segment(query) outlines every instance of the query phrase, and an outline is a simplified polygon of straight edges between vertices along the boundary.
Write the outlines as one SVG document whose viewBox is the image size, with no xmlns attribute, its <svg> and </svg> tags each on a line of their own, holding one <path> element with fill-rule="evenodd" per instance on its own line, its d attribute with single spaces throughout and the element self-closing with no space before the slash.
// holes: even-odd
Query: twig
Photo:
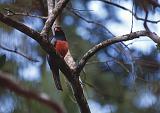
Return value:
<svg viewBox="0 0 160 113">
<path fill-rule="evenodd" d="M 22 16 L 27 16 L 31 17 L 40 18 L 45 20 L 49 17 L 40 16 L 38 15 L 28 14 L 30 13 L 25 13 L 15 12 L 8 8 L 5 8 L 3 9 L 7 11 L 7 14 L 5 15 L 9 16 L 13 16 L 17 15 Z"/>
<path fill-rule="evenodd" d="M 93 89 L 96 93 L 97 94 L 103 98 L 110 97 L 114 98 L 114 96 L 112 95 L 106 94 L 105 95 L 103 91 L 97 88 L 97 87 L 90 83 L 85 81 L 84 81 L 80 84 L 85 85 L 86 85 Z"/>
<path fill-rule="evenodd" d="M 64 112 L 60 106 L 55 102 L 49 98 L 47 94 L 43 93 L 39 93 L 38 91 L 38 93 L 32 90 L 30 90 L 26 88 L 25 88 L 21 85 L 20 84 L 20 83 L 14 80 L 13 79 L 9 74 L 5 73 L 0 71 L 0 86 L 3 87 L 4 87 L 10 90 L 11 91 L 12 91 L 19 95 L 24 97 L 25 98 L 32 99 L 44 104 L 51 108 L 55 111 L 57 112 L 55 113 L 64 113 Z"/>
<path fill-rule="evenodd" d="M 145 11 L 146 15 L 145 13 L 145 19 L 143 24 L 145 29 L 147 30 L 145 31 L 151 32 L 151 31 L 148 26 L 147 24 L 147 20 L 149 12 L 147 11 Z"/>
<path fill-rule="evenodd" d="M 131 25 L 131 29 L 130 33 L 132 33 L 133 29 L 133 23 L 134 25 L 133 21 L 134 22 L 133 20 L 133 15 L 134 17 L 133 13 L 134 5 L 134 1 L 132 1 L 132 18 Z"/>
<path fill-rule="evenodd" d="M 69 8 L 70 9 L 75 11 L 82 12 L 95 11 L 93 10 L 81 9 Z"/>
<path fill-rule="evenodd" d="M 35 62 L 40 62 L 37 60 L 27 56 L 22 53 L 17 51 L 17 49 L 12 50 L 12 49 L 7 48 L 1 45 L 0 44 L 0 48 L 7 51 L 17 54 L 25 58 L 30 61 Z"/>
</svg>

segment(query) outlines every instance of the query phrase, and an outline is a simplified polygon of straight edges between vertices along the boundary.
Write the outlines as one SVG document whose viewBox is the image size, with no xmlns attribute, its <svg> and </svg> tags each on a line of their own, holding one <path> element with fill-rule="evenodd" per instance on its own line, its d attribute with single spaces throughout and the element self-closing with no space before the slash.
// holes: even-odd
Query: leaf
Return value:
<svg viewBox="0 0 160 113">
<path fill-rule="evenodd" d="M 0 67 L 1 69 L 4 65 L 6 61 L 6 55 L 4 54 L 5 55 L 0 55 Z"/>
</svg>

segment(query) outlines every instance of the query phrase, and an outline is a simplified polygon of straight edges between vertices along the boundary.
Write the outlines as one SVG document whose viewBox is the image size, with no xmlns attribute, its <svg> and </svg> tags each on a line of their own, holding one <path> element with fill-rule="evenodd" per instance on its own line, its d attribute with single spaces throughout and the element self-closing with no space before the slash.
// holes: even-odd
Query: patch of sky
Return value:
<svg viewBox="0 0 160 113">
<path fill-rule="evenodd" d="M 131 70 L 126 78 L 124 78 L 123 82 L 122 80 L 122 85 L 126 86 L 131 89 L 133 89 L 135 87 L 136 73 L 132 72 L 132 70 Z M 133 71 L 134 71 L 134 70 L 133 69 Z"/>
<path fill-rule="evenodd" d="M 0 98 L 1 102 L 0 100 L 0 113 L 12 113 L 14 111 L 15 105 L 14 98 L 13 100 L 12 96 L 8 95 L 1 95 Z"/>
<path fill-rule="evenodd" d="M 152 106 L 152 105 L 156 103 L 157 99 L 155 95 L 149 90 L 145 89 L 147 90 L 140 91 L 137 97 L 135 97 L 134 101 L 134 105 L 139 108 L 148 108 Z"/>
<path fill-rule="evenodd" d="M 0 4 L 8 4 L 15 3 L 16 0 L 0 0 Z"/>
<path fill-rule="evenodd" d="M 40 70 L 39 66 L 31 64 L 29 64 L 29 65 L 21 69 L 19 69 L 19 74 L 21 79 L 23 79 L 27 81 L 37 81 L 37 82 L 41 80 L 40 71 Z"/>
<path fill-rule="evenodd" d="M 73 17 L 69 16 L 65 16 L 64 21 L 64 23 L 68 26 L 70 26 L 74 24 L 74 20 Z"/>
<path fill-rule="evenodd" d="M 125 44 L 129 44 L 129 46 L 127 47 L 133 48 L 137 49 L 136 50 L 141 52 L 145 54 L 145 55 L 149 55 L 152 51 L 152 50 L 156 48 L 156 45 L 150 38 L 146 37 L 140 37 L 142 38 L 131 40 L 133 41 L 129 41 L 125 42 Z"/>
<path fill-rule="evenodd" d="M 73 6 L 77 9 L 84 9 L 85 8 L 83 4 L 82 4 L 80 0 L 75 0 L 75 3 L 74 1 L 72 2 Z M 81 3 L 76 3 L 79 2 Z"/>
<path fill-rule="evenodd" d="M 100 62 L 106 62 L 106 60 L 111 61 L 113 60 L 105 54 L 106 53 L 100 52 L 101 53 L 97 54 L 97 56 Z"/>
<path fill-rule="evenodd" d="M 118 56 L 120 53 L 116 51 L 118 51 L 117 48 L 118 50 L 117 46 L 112 46 L 108 47 L 109 51 L 108 49 L 110 55 L 114 57 Z"/>
<path fill-rule="evenodd" d="M 97 102 L 93 100 L 89 100 L 88 102 L 90 109 L 92 113 L 112 113 L 117 111 L 117 107 L 114 105 L 110 104 L 102 105 L 104 106 L 101 105 Z"/>
<path fill-rule="evenodd" d="M 108 15 L 108 14 L 105 8 L 104 7 L 104 3 L 100 1 L 92 1 L 88 2 L 87 6 L 89 10 L 92 10 L 90 11 L 93 17 L 96 17 L 93 19 L 105 19 Z"/>
<path fill-rule="evenodd" d="M 81 36 L 81 38 L 85 40 L 89 40 L 90 38 L 90 34 L 88 30 L 86 28 L 82 27 L 77 27 L 76 30 L 77 35 Z"/>
</svg>

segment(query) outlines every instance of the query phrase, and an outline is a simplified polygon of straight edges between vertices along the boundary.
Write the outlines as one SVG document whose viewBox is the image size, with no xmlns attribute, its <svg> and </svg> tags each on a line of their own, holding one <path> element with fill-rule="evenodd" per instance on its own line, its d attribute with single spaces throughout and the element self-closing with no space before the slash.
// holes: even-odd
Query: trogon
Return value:
<svg viewBox="0 0 160 113">
<path fill-rule="evenodd" d="M 54 29 L 55 33 L 55 37 L 53 38 L 51 42 L 53 43 L 55 49 L 59 54 L 62 58 L 64 58 L 68 51 L 68 44 L 65 34 L 61 28 L 62 27 L 55 27 Z M 62 90 L 61 81 L 60 83 L 59 68 L 57 62 L 52 56 L 48 55 L 48 57 L 47 57 L 50 68 L 52 72 L 56 88 L 59 90 Z"/>
</svg>

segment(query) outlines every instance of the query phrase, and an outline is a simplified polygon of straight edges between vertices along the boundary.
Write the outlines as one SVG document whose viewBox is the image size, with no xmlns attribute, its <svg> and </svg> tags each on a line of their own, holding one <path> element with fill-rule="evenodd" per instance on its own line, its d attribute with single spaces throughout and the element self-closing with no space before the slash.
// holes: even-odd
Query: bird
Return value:
<svg viewBox="0 0 160 113">
<path fill-rule="evenodd" d="M 60 56 L 60 57 L 64 59 L 64 58 L 68 51 L 68 43 L 64 32 L 61 27 L 55 27 L 54 29 L 55 35 L 52 40 L 51 43 L 53 44 L 56 51 Z M 57 89 L 58 90 L 62 90 L 62 86 L 60 80 L 59 72 L 59 68 L 57 62 L 55 58 L 49 55 L 47 57 L 48 63 L 52 72 L 53 77 L 55 84 L 55 85 Z"/>
</svg>

